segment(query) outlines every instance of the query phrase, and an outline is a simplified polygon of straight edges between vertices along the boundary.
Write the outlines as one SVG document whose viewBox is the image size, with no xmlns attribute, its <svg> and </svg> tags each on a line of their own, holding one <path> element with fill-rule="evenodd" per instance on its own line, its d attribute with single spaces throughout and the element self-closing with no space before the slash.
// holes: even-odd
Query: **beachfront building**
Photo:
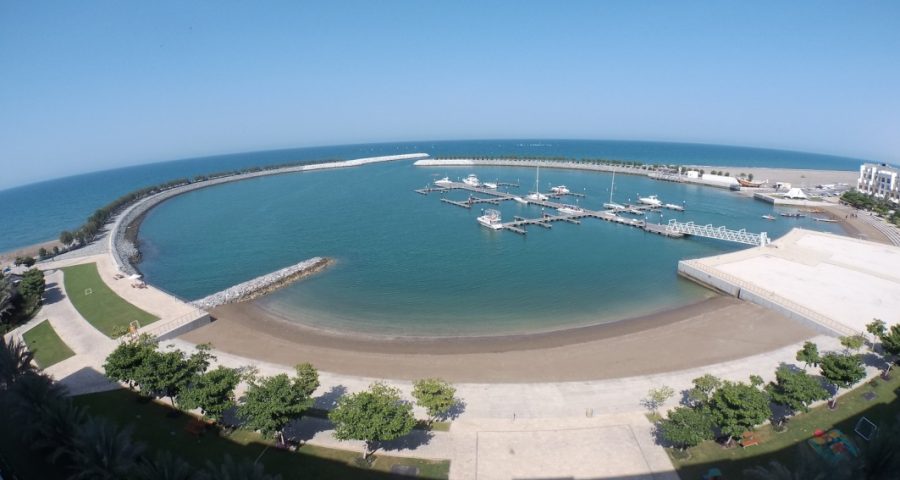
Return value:
<svg viewBox="0 0 900 480">
<path fill-rule="evenodd" d="M 895 203 L 900 203 L 900 169 L 883 164 L 873 164 L 867 163 L 860 166 L 860 175 L 858 180 L 857 189 L 861 192 L 875 196 L 875 197 L 889 200 Z"/>
</svg>

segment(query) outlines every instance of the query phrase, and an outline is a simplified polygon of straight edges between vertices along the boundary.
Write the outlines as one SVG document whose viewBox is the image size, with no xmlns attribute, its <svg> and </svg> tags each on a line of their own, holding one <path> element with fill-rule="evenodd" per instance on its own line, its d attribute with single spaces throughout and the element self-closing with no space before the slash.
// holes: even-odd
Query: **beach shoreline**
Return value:
<svg viewBox="0 0 900 480">
<path fill-rule="evenodd" d="M 613 323 L 531 334 L 471 337 L 395 338 L 365 338 L 358 335 L 339 335 L 287 322 L 269 313 L 252 302 L 226 305 L 212 310 L 213 322 L 179 337 L 193 343 L 211 343 L 216 349 L 244 357 L 286 365 L 309 361 L 329 372 L 380 378 L 411 379 L 435 375 L 458 382 L 523 382 L 591 380 L 668 372 L 731 360 L 782 347 L 814 336 L 815 332 L 804 325 L 761 307 L 726 296 L 719 296 L 693 304 Z"/>
</svg>

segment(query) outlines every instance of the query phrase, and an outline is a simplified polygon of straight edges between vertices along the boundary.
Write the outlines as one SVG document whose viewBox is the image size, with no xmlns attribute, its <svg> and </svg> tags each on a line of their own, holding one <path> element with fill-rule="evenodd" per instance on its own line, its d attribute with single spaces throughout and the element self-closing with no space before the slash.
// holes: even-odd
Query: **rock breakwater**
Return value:
<svg viewBox="0 0 900 480">
<path fill-rule="evenodd" d="M 332 264 L 334 260 L 321 257 L 315 257 L 293 265 L 239 284 L 201 299 L 193 301 L 191 305 L 207 310 L 226 304 L 248 301 L 264 296 L 276 290 L 308 276 L 317 273 Z"/>
</svg>

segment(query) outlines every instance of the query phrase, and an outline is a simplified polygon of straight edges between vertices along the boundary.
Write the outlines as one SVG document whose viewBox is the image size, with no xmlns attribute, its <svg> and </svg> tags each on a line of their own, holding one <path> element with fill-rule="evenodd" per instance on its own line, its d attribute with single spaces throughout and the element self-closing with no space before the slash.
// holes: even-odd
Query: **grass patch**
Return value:
<svg viewBox="0 0 900 480">
<path fill-rule="evenodd" d="M 807 413 L 798 415 L 788 420 L 786 431 L 776 432 L 771 425 L 759 427 L 754 436 L 760 440 L 759 445 L 746 448 L 737 447 L 727 449 L 712 441 L 705 442 L 689 450 L 690 458 L 682 458 L 672 450 L 667 449 L 681 479 L 700 478 L 712 467 L 720 468 L 725 479 L 744 479 L 743 470 L 776 460 L 792 470 L 797 466 L 799 448 L 810 448 L 805 443 L 817 429 L 827 430 L 833 428 L 841 429 L 859 448 L 864 449 L 867 443 L 853 431 L 860 416 L 865 416 L 881 429 L 894 424 L 900 411 L 900 399 L 897 394 L 900 389 L 900 372 L 894 372 L 890 380 L 884 381 L 879 378 L 874 386 L 869 383 L 865 383 L 840 397 L 837 410 L 829 410 L 826 404 L 813 409 Z M 877 396 L 872 400 L 864 399 L 866 393 L 873 393 Z"/>
<path fill-rule="evenodd" d="M 29 349 L 34 355 L 36 361 L 41 368 L 46 368 L 73 356 L 74 352 L 64 343 L 55 331 L 48 320 L 45 320 L 22 335 Z"/>
<path fill-rule="evenodd" d="M 143 326 L 155 322 L 158 318 L 140 309 L 121 298 L 108 287 L 100 277 L 95 263 L 90 263 L 63 268 L 65 289 L 69 299 L 81 315 L 96 328 L 106 335 L 112 337 L 116 330 L 128 327 L 131 321 L 137 320 Z"/>
<path fill-rule="evenodd" d="M 207 461 L 220 462 L 226 453 L 237 460 L 247 459 L 252 462 L 258 458 L 269 474 L 280 474 L 284 480 L 299 479 L 373 479 L 402 478 L 389 473 L 393 465 L 406 465 L 418 468 L 420 478 L 443 479 L 449 475 L 449 461 L 437 461 L 376 455 L 368 468 L 359 468 L 361 452 L 304 445 L 297 452 L 275 449 L 273 440 L 264 438 L 256 433 L 238 429 L 229 435 L 213 427 L 202 435 L 194 436 L 186 431 L 186 427 L 193 417 L 187 414 L 172 415 L 172 408 L 160 403 L 143 401 L 134 393 L 124 389 L 74 397 L 75 402 L 88 408 L 91 414 L 107 417 L 121 425 L 131 424 L 135 427 L 134 437 L 147 445 L 150 451 L 167 450 L 181 457 L 197 468 L 203 467 Z"/>
</svg>

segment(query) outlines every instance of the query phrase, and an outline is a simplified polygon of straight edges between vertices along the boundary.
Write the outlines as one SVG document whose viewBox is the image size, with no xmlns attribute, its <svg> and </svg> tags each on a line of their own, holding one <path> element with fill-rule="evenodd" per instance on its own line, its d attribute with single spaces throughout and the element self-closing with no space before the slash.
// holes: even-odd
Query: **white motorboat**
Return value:
<svg viewBox="0 0 900 480">
<path fill-rule="evenodd" d="M 638 201 L 642 204 L 654 206 L 661 206 L 662 202 L 658 199 L 656 195 L 651 195 L 647 197 L 639 197 Z"/>
<path fill-rule="evenodd" d="M 481 184 L 484 188 L 491 189 L 497 189 L 498 187 L 497 183 L 487 182 L 485 182 Z"/>
<path fill-rule="evenodd" d="M 442 178 L 434 181 L 434 184 L 437 185 L 442 186 L 449 185 L 453 183 L 449 178 L 450 177 L 444 177 Z"/>
<path fill-rule="evenodd" d="M 474 187 L 478 187 L 482 184 L 481 183 L 476 175 L 473 173 L 474 174 L 470 174 L 465 178 L 463 179 L 463 183 L 470 186 Z"/>
<path fill-rule="evenodd" d="M 518 196 L 513 196 L 513 200 L 519 203 L 528 205 L 528 201 Z"/>
<path fill-rule="evenodd" d="M 762 218 L 768 220 L 776 220 L 776 217 L 772 215 L 768 214 L 767 215 L 763 215 Z"/>
<path fill-rule="evenodd" d="M 484 210 L 484 215 L 480 216 L 476 219 L 481 225 L 494 230 L 498 230 L 503 228 L 502 223 L 500 212 L 497 210 L 492 209 Z"/>
<path fill-rule="evenodd" d="M 684 211 L 684 207 L 674 204 L 666 203 L 668 204 L 663 205 L 665 208 L 677 211 Z"/>
<path fill-rule="evenodd" d="M 571 193 L 569 189 L 564 185 L 558 185 L 560 186 L 555 186 L 551 188 L 551 192 L 561 195 Z"/>
<path fill-rule="evenodd" d="M 608 209 L 617 210 L 624 210 L 628 208 L 623 205 L 611 202 L 603 203 L 603 207 Z"/>
<path fill-rule="evenodd" d="M 564 205 L 556 209 L 559 212 L 565 214 L 575 215 L 584 213 L 584 209 L 577 206 L 569 205 Z"/>
</svg>

